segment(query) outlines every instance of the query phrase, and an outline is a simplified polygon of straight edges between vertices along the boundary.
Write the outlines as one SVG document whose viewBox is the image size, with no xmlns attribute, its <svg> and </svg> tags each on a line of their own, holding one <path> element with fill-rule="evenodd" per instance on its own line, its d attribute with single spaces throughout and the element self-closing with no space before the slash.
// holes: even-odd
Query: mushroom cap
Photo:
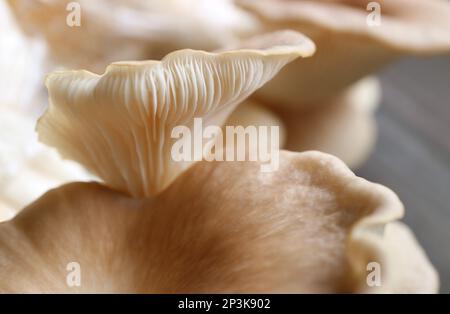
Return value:
<svg viewBox="0 0 450 314">
<path fill-rule="evenodd" d="M 450 53 L 450 2 L 440 0 L 399 0 L 377 1 L 381 6 L 381 26 L 369 26 L 367 19 L 370 13 L 367 9 L 368 0 L 335 0 L 331 1 L 321 0 L 312 1 L 264 0 L 239 0 L 238 3 L 259 18 L 264 26 L 261 31 L 287 28 L 299 31 L 310 37 L 317 46 L 317 53 L 311 58 L 302 63 L 294 62 L 282 70 L 278 75 L 254 95 L 260 101 L 276 107 L 281 106 L 288 109 L 306 109 L 319 106 L 336 97 L 352 84 L 377 71 L 386 65 L 405 55 L 433 55 Z"/>
<path fill-rule="evenodd" d="M 301 31 L 314 39 L 328 32 L 349 36 L 356 36 L 365 41 L 375 41 L 386 48 L 408 54 L 438 54 L 450 52 L 450 22 L 448 18 L 450 14 L 450 5 L 447 0 L 381 0 L 376 2 L 380 5 L 381 25 L 373 26 L 368 25 L 368 15 L 374 10 L 368 5 L 374 1 L 366 0 L 304 0 L 300 1 L 286 0 L 236 0 L 236 3 L 256 15 L 266 23 L 268 28 L 273 28 L 275 24 L 284 28 L 291 25 L 293 29 Z"/>
<path fill-rule="evenodd" d="M 336 156 L 352 169 L 356 169 L 366 161 L 375 144 L 377 130 L 374 112 L 380 101 L 381 95 L 381 85 L 376 77 L 367 77 L 350 86 L 346 91 L 326 104 L 322 104 L 316 108 L 312 108 L 308 110 L 301 110 L 267 107 L 253 99 L 248 100 L 239 106 L 230 117 L 226 125 L 272 125 L 280 127 L 280 147 L 292 151 L 299 151 L 318 150 Z"/>
<path fill-rule="evenodd" d="M 81 25 L 70 27 L 67 23 L 70 14 L 75 12 L 73 6 L 68 9 L 69 0 L 8 0 L 22 27 L 30 35 L 43 36 L 49 45 L 52 56 L 58 63 L 73 68 L 83 68 L 93 71 L 101 71 L 110 63 L 126 59 L 159 59 L 172 51 L 185 48 L 208 50 L 215 49 L 230 41 L 250 33 L 256 26 L 256 19 L 236 6 L 229 0 L 98 0 L 80 0 L 76 2 L 81 9 Z"/>
<path fill-rule="evenodd" d="M 307 111 L 275 109 L 275 111 L 284 123 L 286 129 L 287 137 L 285 148 L 292 151 L 299 151 L 318 150 L 335 156 L 345 162 L 348 167 L 355 169 L 362 165 L 367 160 L 375 145 L 377 134 L 377 127 L 375 119 L 375 110 L 381 100 L 381 87 L 378 80 L 374 77 L 367 77 L 352 85 L 341 94 L 327 103 Z"/>
<path fill-rule="evenodd" d="M 0 292 L 167 292 L 171 293 L 218 292 L 380 292 L 379 287 L 367 287 L 367 263 L 378 262 L 381 268 L 382 292 L 435 292 L 438 284 L 436 272 L 409 231 L 392 223 L 403 215 L 403 207 L 395 194 L 386 188 L 357 177 L 336 157 L 317 152 L 294 153 L 281 151 L 279 171 L 261 174 L 258 162 L 199 162 L 181 175 L 162 193 L 151 199 L 134 199 L 97 184 L 71 184 L 51 191 L 23 211 L 11 221 L 0 224 Z M 68 262 L 78 262 L 81 268 L 81 287 L 69 287 L 66 283 Z M 415 256 L 412 264 L 404 265 L 406 256 Z"/>
<path fill-rule="evenodd" d="M 45 59 L 47 52 L 46 45 L 42 40 L 34 38 L 32 39 L 25 36 L 17 24 L 9 7 L 5 1 L 0 1 L 0 98 L 0 110 L 15 110 L 31 116 L 36 116 L 42 108 L 40 102 L 44 97 L 44 91 L 42 84 L 45 69 Z"/>
<path fill-rule="evenodd" d="M 385 227 L 383 235 L 377 238 L 371 237 L 375 247 L 379 245 L 380 259 L 384 261 L 382 265 L 388 265 L 381 270 L 386 272 L 380 287 L 361 287 L 361 292 L 376 293 L 437 293 L 439 289 L 439 275 L 434 267 L 429 267 L 430 263 L 423 249 L 417 241 L 408 226 L 401 222 L 390 222 Z"/>
<path fill-rule="evenodd" d="M 36 135 L 34 131 L 35 119 L 42 109 L 45 98 L 45 91 L 42 85 L 46 64 L 45 59 L 47 52 L 46 45 L 42 40 L 35 38 L 28 38 L 19 27 L 6 1 L 0 1 L 0 147 L 0 221 L 11 219 L 21 209 L 42 195 L 48 189 L 73 180 L 79 181 L 89 177 L 79 166 L 71 162 L 65 162 L 60 159 L 56 152 L 38 143 Z"/>
<path fill-rule="evenodd" d="M 243 126 L 244 128 L 249 126 L 253 126 L 257 127 L 262 126 L 269 126 L 267 127 L 275 126 L 279 128 L 279 148 L 285 147 L 286 137 L 286 130 L 284 125 L 281 119 L 273 112 L 269 109 L 254 101 L 249 99 L 239 105 L 233 113 L 229 117 L 224 125 L 225 126 Z M 271 142 L 269 135 L 265 142 Z"/>
<path fill-rule="evenodd" d="M 85 181 L 93 178 L 76 163 L 62 160 L 54 149 L 48 147 L 38 143 L 34 129 L 35 123 L 33 119 L 11 110 L 0 109 L 0 222 L 9 219 L 26 206 L 37 199 L 49 189 L 71 181 Z"/>
<path fill-rule="evenodd" d="M 112 63 L 101 76 L 87 71 L 70 71 L 54 72 L 47 77 L 46 84 L 49 91 L 49 108 L 39 121 L 37 128 L 40 140 L 44 143 L 57 148 L 63 157 L 78 161 L 93 173 L 105 181 L 108 186 L 127 192 L 136 197 L 153 196 L 168 186 L 179 174 L 190 166 L 194 161 L 175 162 L 170 153 L 176 140 L 172 135 L 175 126 L 184 126 L 192 131 L 194 118 L 202 118 L 204 127 L 211 125 L 221 126 L 236 106 L 275 75 L 284 65 L 301 56 L 308 57 L 314 53 L 315 46 L 309 39 L 298 33 L 290 31 L 282 31 L 258 37 L 259 47 L 213 53 L 188 49 L 172 52 L 160 61 L 135 61 Z"/>
</svg>

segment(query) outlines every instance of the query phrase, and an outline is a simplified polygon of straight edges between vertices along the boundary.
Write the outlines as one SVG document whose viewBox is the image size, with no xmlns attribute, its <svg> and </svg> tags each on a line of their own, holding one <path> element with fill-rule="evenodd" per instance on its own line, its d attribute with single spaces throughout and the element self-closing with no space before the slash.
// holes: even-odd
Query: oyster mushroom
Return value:
<svg viewBox="0 0 450 314">
<path fill-rule="evenodd" d="M 9 0 L 24 30 L 29 34 L 44 37 L 50 46 L 53 58 L 58 62 L 69 67 L 84 68 L 93 71 L 99 71 L 112 62 L 124 60 L 160 59 L 171 51 L 186 48 L 209 50 L 215 49 L 230 41 L 250 33 L 256 26 L 256 19 L 234 5 L 231 0 L 114 0 L 79 0 L 76 7 L 67 6 L 73 1 L 49 0 Z M 80 12 L 80 25 L 69 26 L 66 22 L 70 14 Z"/>
<path fill-rule="evenodd" d="M 17 24 L 8 6 L 5 1 L 0 1 L 0 104 L 0 110 L 15 110 L 29 116 L 37 116 L 42 108 L 39 105 L 39 100 L 44 99 L 44 89 L 41 87 L 44 74 L 46 50 L 44 42 L 38 39 L 30 39 L 25 36 Z"/>
<path fill-rule="evenodd" d="M 74 162 L 61 160 L 55 150 L 38 143 L 34 128 L 35 124 L 34 119 L 10 110 L 2 109 L 0 115 L 0 221 L 8 220 L 18 212 L 50 189 L 71 181 L 86 181 L 94 178 Z"/>
<path fill-rule="evenodd" d="M 290 31 L 278 32 L 283 36 L 263 35 L 257 40 L 261 45 L 254 48 L 213 53 L 191 50 L 179 50 L 168 55 L 161 61 L 123 62 L 111 64 L 102 76 L 86 71 L 54 72 L 48 76 L 46 82 L 49 92 L 50 106 L 39 122 L 37 128 L 41 142 L 57 148 L 63 157 L 78 161 L 112 187 L 138 197 L 155 195 L 169 185 L 176 176 L 202 157 L 202 145 L 193 145 L 194 156 L 192 160 L 181 162 L 175 160 L 171 153 L 175 140 L 173 132 L 175 127 L 184 126 L 194 133 L 194 118 L 202 118 L 204 129 L 210 125 L 221 126 L 236 106 L 275 75 L 284 65 L 301 56 L 308 57 L 314 53 L 314 44 L 301 34 Z"/>
<path fill-rule="evenodd" d="M 365 287 L 361 287 L 361 291 L 365 292 L 376 293 L 434 293 L 438 292 L 439 280 L 437 272 L 433 267 L 429 267 L 429 262 L 423 250 L 411 231 L 406 225 L 400 222 L 393 222 L 386 225 L 382 236 L 375 240 L 383 255 L 384 265 L 389 265 L 384 269 L 388 272 L 384 278 L 385 284 L 381 284 L 379 287 L 375 286 L 371 288 Z"/>
<path fill-rule="evenodd" d="M 365 160 L 373 147 L 375 135 L 373 113 L 364 108 L 366 102 L 373 103 L 379 100 L 379 93 L 370 92 L 375 89 L 366 84 L 358 83 L 361 79 L 403 56 L 414 55 L 424 56 L 450 53 L 450 5 L 449 1 L 433 0 L 429 1 L 421 0 L 408 1 L 402 0 L 378 1 L 381 6 L 381 24 L 377 26 L 370 26 L 367 21 L 370 13 L 367 0 L 338 0 L 330 1 L 322 0 L 312 1 L 236 0 L 239 4 L 261 20 L 264 31 L 280 28 L 289 28 L 301 31 L 313 39 L 317 46 L 317 53 L 311 58 L 302 63 L 294 62 L 287 66 L 271 81 L 254 94 L 254 101 L 273 108 L 274 112 L 279 112 L 288 136 L 286 148 L 299 151 L 314 149 L 337 155 L 352 168 L 360 166 Z M 357 96 L 366 89 L 366 100 Z M 358 97 L 348 95 L 354 94 Z"/>
<path fill-rule="evenodd" d="M 376 71 L 385 65 L 401 57 L 410 55 L 425 56 L 450 53 L 450 2 L 443 0 L 395 0 L 377 1 L 381 7 L 381 25 L 370 26 L 367 20 L 371 11 L 366 10 L 369 0 L 313 0 L 294 1 L 286 0 L 240 0 L 236 2 L 262 20 L 264 31 L 285 28 L 297 30 L 310 37 L 317 44 L 317 52 L 314 57 L 301 63 L 295 62 L 286 68 L 255 95 L 258 99 L 274 106 L 296 109 L 319 105 L 336 96 L 354 82 Z"/>
<path fill-rule="evenodd" d="M 294 153 L 283 151 L 280 155 L 280 169 L 271 173 L 261 173 L 258 162 L 199 162 L 178 177 L 165 191 L 151 199 L 134 199 L 97 184 L 78 183 L 67 185 L 51 191 L 23 211 L 11 221 L 0 224 L 0 292 L 148 292 L 152 293 L 233 292 L 435 292 L 438 285 L 437 274 L 422 250 L 406 227 L 394 222 L 403 215 L 402 205 L 394 193 L 382 186 L 357 177 L 337 158 L 318 152 Z M 367 286 L 368 263 L 379 263 L 381 271 L 380 287 Z M 68 286 L 66 266 L 74 262 L 79 263 L 80 286 Z M 406 255 L 415 259 L 405 261 Z"/>
<path fill-rule="evenodd" d="M 350 168 L 355 169 L 362 165 L 369 155 L 376 141 L 377 129 L 374 112 L 378 105 L 381 94 L 381 87 L 376 77 L 367 77 L 354 84 L 338 97 L 329 102 L 329 104 L 321 105 L 317 108 L 301 111 L 282 108 L 267 107 L 253 99 L 248 100 L 239 106 L 230 117 L 225 125 L 240 125 L 244 126 L 255 125 L 272 125 L 280 127 L 280 147 L 293 151 L 319 150 L 334 155 L 346 163 Z"/>
<path fill-rule="evenodd" d="M 286 137 L 286 132 L 285 127 L 281 119 L 270 110 L 264 107 L 258 103 L 251 100 L 246 100 L 238 106 L 234 112 L 230 116 L 226 121 L 225 126 L 242 126 L 244 127 L 253 126 L 257 127 L 262 126 L 266 126 L 270 127 L 274 126 L 279 128 L 279 135 L 278 148 L 285 147 Z M 267 136 L 266 142 L 270 142 L 270 138 Z"/>
<path fill-rule="evenodd" d="M 251 105 L 240 105 L 233 114 L 231 125 L 260 125 L 268 122 L 267 117 L 271 116 L 270 124 L 278 124 L 286 134 L 287 139 L 283 148 L 296 151 L 318 150 L 335 155 L 341 159 L 352 168 L 356 168 L 364 162 L 373 148 L 376 137 L 376 126 L 374 116 L 374 109 L 378 104 L 381 97 L 381 86 L 375 77 L 367 77 L 351 85 L 332 99 L 327 99 L 313 107 L 301 108 L 292 108 L 281 106 L 269 106 L 265 101 L 253 96 L 250 98 Z M 259 36 L 244 40 L 229 46 L 233 48 L 245 48 L 259 45 Z M 261 111 L 265 111 L 265 116 L 261 115 Z M 280 39 L 277 34 L 273 39 Z M 298 99 L 303 99 L 300 94 Z"/>
<path fill-rule="evenodd" d="M 292 110 L 281 108 L 273 109 L 283 123 L 287 134 L 285 149 L 296 151 L 319 150 L 334 155 L 346 163 L 350 168 L 355 169 L 362 165 L 370 154 L 375 144 L 377 133 L 377 127 L 375 119 L 375 110 L 378 105 L 381 93 L 381 88 L 377 79 L 373 77 L 367 77 L 354 84 L 339 96 L 328 103 L 317 108 L 303 111 Z"/>
<path fill-rule="evenodd" d="M 5 1 L 0 1 L 0 145 L 0 221 L 7 220 L 13 217 L 18 211 L 39 197 L 49 189 L 70 181 L 80 181 L 91 178 L 80 166 L 68 161 L 62 161 L 54 150 L 38 143 L 34 130 L 36 117 L 41 114 L 45 100 L 45 92 L 42 85 L 46 63 L 47 50 L 44 42 L 36 38 L 31 39 L 25 36 L 17 24 L 8 5 Z"/>
</svg>

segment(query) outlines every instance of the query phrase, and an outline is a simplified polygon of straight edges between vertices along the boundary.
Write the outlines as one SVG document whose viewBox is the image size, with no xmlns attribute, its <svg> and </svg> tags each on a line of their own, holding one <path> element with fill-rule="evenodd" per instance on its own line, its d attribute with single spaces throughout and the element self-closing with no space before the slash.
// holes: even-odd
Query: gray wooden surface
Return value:
<svg viewBox="0 0 450 314">
<path fill-rule="evenodd" d="M 384 184 L 396 192 L 405 205 L 406 211 L 405 222 L 411 227 L 433 263 L 440 273 L 441 292 L 450 294 L 450 57 L 445 58 L 421 59 L 408 59 L 389 67 L 380 73 L 383 90 L 383 100 L 377 115 L 379 130 L 379 136 L 375 151 L 367 163 L 356 172 L 367 179 Z"/>
</svg>

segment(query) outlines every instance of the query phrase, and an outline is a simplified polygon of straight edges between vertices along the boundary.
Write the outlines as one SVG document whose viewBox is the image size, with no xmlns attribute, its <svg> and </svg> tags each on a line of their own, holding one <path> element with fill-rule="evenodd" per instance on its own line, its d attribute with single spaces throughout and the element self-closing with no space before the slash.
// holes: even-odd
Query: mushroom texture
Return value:
<svg viewBox="0 0 450 314">
<path fill-rule="evenodd" d="M 377 128 L 374 115 L 381 96 L 381 87 L 378 80 L 374 77 L 367 77 L 354 84 L 339 96 L 320 106 L 302 111 L 279 108 L 268 107 L 252 99 L 237 107 L 225 125 L 240 125 L 244 126 L 255 125 L 272 125 L 280 127 L 280 147 L 293 151 L 300 151 L 316 150 L 332 154 L 346 163 L 350 168 L 355 169 L 362 165 L 368 157 L 374 146 L 377 134 Z"/>
<path fill-rule="evenodd" d="M 42 82 L 44 74 L 46 50 L 45 43 L 38 39 L 31 39 L 26 37 L 22 32 L 16 22 L 6 2 L 2 0 L 0 3 L 0 110 L 8 109 L 12 109 L 30 116 L 35 116 L 39 114 L 42 107 L 39 106 L 39 100 L 44 99 L 43 94 Z"/>
<path fill-rule="evenodd" d="M 0 221 L 8 220 L 18 212 L 50 189 L 71 181 L 84 181 L 94 178 L 74 162 L 61 160 L 55 150 L 38 143 L 34 128 L 35 124 L 33 119 L 9 110 L 0 110 Z"/>
<path fill-rule="evenodd" d="M 53 72 L 46 79 L 50 102 L 49 109 L 39 121 L 37 128 L 41 141 L 51 146 L 55 146 L 65 158 L 76 160 L 102 179 L 109 186 L 137 197 L 152 196 L 164 189 L 183 171 L 196 161 L 198 156 L 187 162 L 174 161 L 171 151 L 175 140 L 172 132 L 176 126 L 184 126 L 193 132 L 194 118 L 202 118 L 204 128 L 210 125 L 221 126 L 235 107 L 270 79 L 286 64 L 301 56 L 308 57 L 314 53 L 316 47 L 308 38 L 296 32 L 284 31 L 261 36 L 258 40 L 259 47 L 213 53 L 191 50 L 182 50 L 171 53 L 160 61 L 122 62 L 111 64 L 102 76 L 86 71 Z M 193 152 L 200 147 L 194 143 Z M 213 135 L 206 143 L 215 140 Z"/>
<path fill-rule="evenodd" d="M 274 109 L 285 126 L 287 137 L 285 148 L 294 151 L 319 150 L 333 155 L 344 161 L 350 168 L 355 169 L 362 165 L 367 159 L 375 145 L 377 134 L 377 127 L 375 119 L 375 111 L 379 103 L 381 94 L 381 87 L 376 77 L 367 77 L 352 85 L 340 95 L 327 103 L 303 112 L 281 108 Z"/>
<path fill-rule="evenodd" d="M 376 77 L 366 77 L 351 85 L 331 99 L 323 100 L 323 103 L 318 103 L 314 106 L 303 108 L 291 108 L 283 106 L 271 106 L 265 101 L 253 96 L 247 103 L 238 107 L 229 121 L 232 125 L 256 125 L 267 124 L 280 126 L 282 136 L 281 147 L 295 151 L 317 150 L 332 154 L 340 158 L 351 168 L 356 168 L 364 162 L 374 147 L 376 136 L 376 125 L 374 117 L 374 112 L 381 98 L 381 87 Z M 231 44 L 231 48 L 250 47 L 260 45 L 258 36 Z M 298 99 L 303 99 L 300 94 Z M 309 63 L 308 59 L 303 62 Z"/>
<path fill-rule="evenodd" d="M 21 209 L 39 197 L 49 189 L 71 181 L 82 181 L 92 177 L 85 172 L 80 166 L 68 161 L 62 161 L 54 150 L 38 143 L 34 130 L 36 117 L 41 114 L 45 101 L 45 93 L 42 84 L 46 63 L 47 50 L 44 42 L 38 39 L 31 39 L 24 35 L 18 26 L 7 3 L 1 0 L 0 5 L 0 221 L 11 219 Z"/>
<path fill-rule="evenodd" d="M 129 197 L 94 183 L 75 183 L 52 190 L 28 207 L 11 221 L 0 224 L 0 292 L 148 292 L 152 293 L 237 292 L 436 292 L 438 284 L 437 274 L 407 227 L 394 221 L 403 215 L 402 205 L 394 193 L 384 187 L 357 177 L 336 157 L 317 152 L 294 153 L 281 151 L 279 171 L 261 174 L 258 162 L 199 162 L 182 174 L 164 191 L 154 198 L 141 200 Z M 380 287 L 369 287 L 366 282 L 368 263 L 379 263 L 381 271 Z M 66 267 L 70 262 L 78 262 L 81 272 L 80 286 L 68 286 Z"/>
<path fill-rule="evenodd" d="M 301 63 L 294 62 L 283 71 L 256 94 L 259 100 L 274 106 L 297 109 L 320 105 L 335 97 L 351 84 L 403 56 L 414 55 L 425 56 L 450 53 L 450 2 L 445 0 L 393 0 L 377 1 L 381 7 L 381 24 L 375 25 L 368 22 L 371 12 L 368 8 L 369 0 L 252 0 L 236 0 L 239 4 L 261 19 L 264 31 L 287 28 L 300 31 L 311 38 L 317 44 L 317 52 L 313 58 Z"/>
<path fill-rule="evenodd" d="M 238 38 L 252 33 L 257 24 L 257 20 L 233 4 L 231 0 L 97 0 L 78 0 L 75 7 L 69 5 L 73 1 L 65 0 L 9 0 L 21 25 L 28 34 L 44 37 L 49 45 L 54 59 L 59 63 L 68 67 L 83 68 L 93 71 L 100 71 L 111 62 L 125 60 L 159 59 L 171 51 L 186 48 L 212 50 Z M 80 15 L 80 25 L 71 25 L 71 16 Z"/>
<path fill-rule="evenodd" d="M 270 110 L 264 107 L 258 103 L 251 100 L 246 100 L 238 106 L 236 110 L 230 115 L 225 124 L 225 126 L 242 126 L 245 128 L 249 126 L 256 126 L 254 127 L 265 126 L 270 127 L 274 126 L 279 128 L 278 148 L 285 147 L 286 139 L 286 132 L 285 127 L 281 119 Z M 265 142 L 271 144 L 276 144 L 272 143 L 270 138 L 267 134 Z M 234 146 L 237 143 L 233 143 Z"/>
</svg>

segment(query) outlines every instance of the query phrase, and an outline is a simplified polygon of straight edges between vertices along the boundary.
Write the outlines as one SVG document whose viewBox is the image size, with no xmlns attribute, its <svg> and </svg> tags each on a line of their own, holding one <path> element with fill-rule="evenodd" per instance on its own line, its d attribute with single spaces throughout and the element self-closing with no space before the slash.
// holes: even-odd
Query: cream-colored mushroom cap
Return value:
<svg viewBox="0 0 450 314">
<path fill-rule="evenodd" d="M 0 221 L 12 218 L 15 214 L 34 201 L 50 189 L 71 181 L 85 181 L 93 179 L 89 174 L 76 163 L 61 159 L 55 150 L 38 142 L 34 129 L 35 120 L 11 110 L 0 109 Z"/>
<path fill-rule="evenodd" d="M 38 107 L 41 99 L 43 99 L 44 90 L 42 83 L 45 71 L 44 67 L 46 52 L 46 47 L 43 40 L 27 38 L 23 33 L 17 24 L 9 7 L 5 1 L 0 1 L 0 110 L 16 110 L 28 115 L 37 115 L 43 107 Z"/>
<path fill-rule="evenodd" d="M 434 55 L 450 53 L 450 2 L 442 0 L 390 0 L 380 1 L 358 0 L 306 0 L 300 1 L 278 0 L 238 0 L 237 2 L 262 21 L 263 31 L 289 28 L 303 33 L 311 38 L 317 45 L 317 53 L 305 63 L 292 63 L 256 94 L 258 100 L 266 102 L 274 106 L 300 109 L 315 107 L 339 94 L 353 83 L 362 78 L 373 73 L 402 56 L 415 55 Z M 381 13 L 380 24 L 372 24 L 371 18 Z M 381 12 L 374 11 L 373 6 L 367 5 L 371 3 L 380 6 Z"/>
<path fill-rule="evenodd" d="M 374 77 L 367 77 L 352 85 L 339 96 L 329 100 L 326 104 L 321 104 L 316 108 L 311 108 L 307 110 L 299 110 L 273 107 L 269 108 L 263 104 L 251 98 L 239 106 L 228 119 L 226 125 L 240 125 L 244 126 L 257 125 L 278 126 L 280 131 L 279 141 L 280 147 L 292 151 L 300 151 L 316 150 L 336 156 L 352 169 L 356 169 L 366 161 L 376 142 L 377 130 L 375 119 L 375 110 L 381 98 L 381 87 L 379 81 Z"/>
<path fill-rule="evenodd" d="M 87 71 L 54 72 L 47 77 L 46 83 L 49 93 L 50 108 L 39 121 L 37 129 L 41 141 L 57 148 L 64 157 L 78 161 L 105 181 L 107 185 L 140 197 L 154 195 L 169 185 L 179 173 L 189 167 L 193 162 L 175 162 L 171 155 L 172 144 L 176 141 L 172 136 L 173 128 L 181 125 L 192 129 L 194 118 L 202 118 L 204 127 L 211 125 L 221 126 L 236 106 L 275 75 L 284 65 L 300 56 L 307 57 L 314 53 L 314 44 L 303 35 L 289 30 L 260 36 L 258 47 L 214 53 L 191 50 L 182 50 L 171 53 L 160 61 L 126 62 L 112 63 L 101 76 Z"/>
<path fill-rule="evenodd" d="M 261 127 L 259 126 L 270 127 L 278 127 L 278 143 L 271 143 L 271 138 L 269 134 L 265 134 L 266 137 L 265 142 L 271 145 L 277 146 L 277 148 L 282 148 L 285 146 L 286 138 L 286 132 L 285 127 L 281 119 L 269 109 L 264 107 L 258 103 L 251 100 L 246 100 L 238 106 L 236 110 L 230 115 L 225 124 L 225 126 L 242 126 L 245 128 L 250 126 Z M 233 145 L 238 144 L 233 142 Z M 248 150 L 251 147 L 247 147 Z"/>
<path fill-rule="evenodd" d="M 30 35 L 44 37 L 49 46 L 52 57 L 57 63 L 72 68 L 83 68 L 93 71 L 102 71 L 109 63 L 127 59 L 158 59 L 172 51 L 185 48 L 208 50 L 215 49 L 230 41 L 250 33 L 255 27 L 256 19 L 229 0 L 80 0 L 76 1 L 64 0 L 8 0 L 21 26 Z"/>
<path fill-rule="evenodd" d="M 379 81 L 374 77 L 367 77 L 350 86 L 340 95 L 317 107 L 302 111 L 279 108 L 273 108 L 286 127 L 287 139 L 285 149 L 296 151 L 318 150 L 335 156 L 343 161 L 352 169 L 356 169 L 367 160 L 375 145 L 377 134 L 377 128 L 375 118 L 375 110 L 381 100 L 381 87 Z"/>
<path fill-rule="evenodd" d="M 381 18 L 379 24 L 373 26 L 370 19 L 372 11 L 377 13 L 374 6 L 368 5 L 373 1 L 367 0 L 305 0 L 301 1 L 283 0 L 237 0 L 237 2 L 269 23 L 277 23 L 281 26 L 289 24 L 296 25 L 296 29 L 302 29 L 306 32 L 321 32 L 340 32 L 369 37 L 383 45 L 395 50 L 406 51 L 413 53 L 436 54 L 450 51 L 450 22 L 448 18 L 450 14 L 450 5 L 447 0 L 385 0 L 377 1 L 380 11 Z"/>
</svg>

